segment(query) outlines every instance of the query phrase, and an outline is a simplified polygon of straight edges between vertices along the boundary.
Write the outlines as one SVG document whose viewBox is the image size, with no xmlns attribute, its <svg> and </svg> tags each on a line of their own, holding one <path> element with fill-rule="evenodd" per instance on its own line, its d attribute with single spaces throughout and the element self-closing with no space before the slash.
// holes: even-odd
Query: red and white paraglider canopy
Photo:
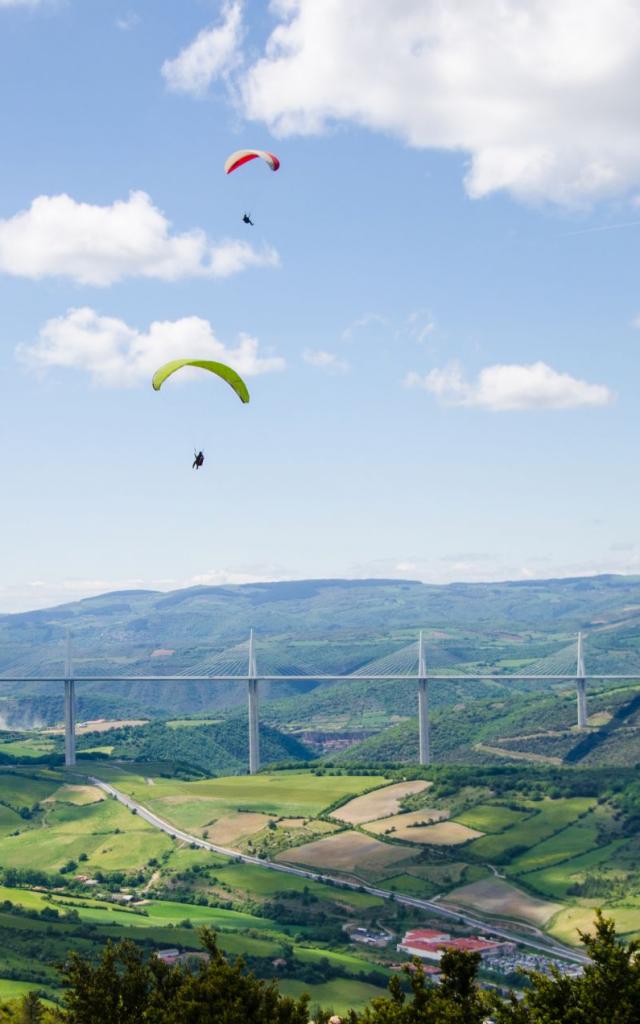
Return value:
<svg viewBox="0 0 640 1024">
<path fill-rule="evenodd" d="M 269 152 L 257 149 L 242 149 L 236 151 L 229 156 L 225 162 L 224 169 L 226 174 L 230 174 L 238 168 L 246 163 L 255 159 L 259 158 L 266 162 L 272 171 L 277 171 L 280 166 L 280 162 L 277 156 Z"/>
</svg>

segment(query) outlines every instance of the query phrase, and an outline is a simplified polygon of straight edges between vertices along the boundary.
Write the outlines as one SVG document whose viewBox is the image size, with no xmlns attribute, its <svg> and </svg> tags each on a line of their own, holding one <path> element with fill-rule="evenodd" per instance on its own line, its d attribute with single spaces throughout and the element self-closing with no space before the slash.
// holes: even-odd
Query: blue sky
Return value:
<svg viewBox="0 0 640 1024">
<path fill-rule="evenodd" d="M 438 582 L 638 571 L 638 334 L 637 255 L 640 238 L 640 135 L 629 96 L 637 94 L 640 15 L 621 0 L 558 6 L 547 0 L 452 4 L 445 24 L 438 5 L 420 0 L 251 4 L 160 0 L 91 4 L 77 0 L 0 0 L 0 179 L 0 476 L 2 487 L 0 610 L 16 611 L 121 587 L 161 587 L 309 576 L 392 576 Z M 172 380 L 156 395 L 148 379 L 160 361 L 192 351 L 228 360 L 246 375 L 253 401 L 244 408 L 223 384 L 207 379 Z M 245 145 L 271 149 L 283 162 L 276 175 L 256 162 L 227 178 L 221 169 L 228 152 Z M 202 473 L 190 470 L 193 446 L 206 450 Z M 241 224 L 242 210 L 250 208 L 256 227 Z"/>
</svg>

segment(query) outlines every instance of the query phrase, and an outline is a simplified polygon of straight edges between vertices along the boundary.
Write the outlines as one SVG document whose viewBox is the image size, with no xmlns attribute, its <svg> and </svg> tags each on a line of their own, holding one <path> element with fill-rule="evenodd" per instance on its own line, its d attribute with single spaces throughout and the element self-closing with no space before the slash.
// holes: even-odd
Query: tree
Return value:
<svg viewBox="0 0 640 1024">
<path fill-rule="evenodd" d="M 97 1020 L 107 1024 L 143 1024 L 145 1012 L 148 1006 L 153 977 L 149 965 L 145 964 L 142 952 L 133 942 L 126 940 L 116 945 L 109 942 L 103 951 L 100 961 L 96 966 L 75 952 L 71 953 L 61 972 L 68 988 L 65 994 L 66 1020 L 71 1024 L 94 1024 Z"/>
<path fill-rule="evenodd" d="M 63 1018 L 67 1024 L 179 1024 L 247 1024 L 308 1024 L 308 999 L 304 997 L 298 1000 L 280 995 L 275 982 L 266 982 L 245 971 L 242 959 L 230 965 L 219 950 L 212 932 L 204 928 L 201 937 L 210 959 L 194 972 L 187 967 L 167 965 L 155 957 L 146 962 L 141 951 L 128 939 L 116 945 L 108 944 L 97 966 L 75 953 L 61 971 L 69 987 L 65 995 L 66 1011 Z"/>
<path fill-rule="evenodd" d="M 17 1018 L 17 1024 L 41 1024 L 44 1020 L 45 1008 L 38 996 L 33 991 L 23 996 L 20 1002 Z"/>
</svg>

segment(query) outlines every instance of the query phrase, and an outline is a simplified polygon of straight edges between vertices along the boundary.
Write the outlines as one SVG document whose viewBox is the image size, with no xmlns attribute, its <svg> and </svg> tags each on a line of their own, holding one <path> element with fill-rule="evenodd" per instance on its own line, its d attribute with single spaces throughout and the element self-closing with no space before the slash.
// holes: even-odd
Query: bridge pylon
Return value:
<svg viewBox="0 0 640 1024">
<path fill-rule="evenodd" d="M 67 628 L 65 642 L 64 691 L 64 718 L 65 740 L 65 767 L 74 767 L 76 763 L 76 708 L 75 681 L 73 674 L 71 634 Z"/>
<path fill-rule="evenodd" d="M 583 636 L 582 632 L 578 632 L 577 645 L 577 663 L 576 670 L 577 702 L 577 727 L 580 729 L 586 729 L 588 716 L 587 711 L 586 679 L 583 645 Z"/>
<path fill-rule="evenodd" d="M 419 736 L 419 764 L 424 765 L 429 765 L 431 760 L 430 751 L 430 728 L 428 694 L 428 682 L 424 644 L 423 631 L 421 630 L 419 635 L 418 652 L 418 714 Z"/>
<path fill-rule="evenodd" d="M 248 720 L 249 742 L 249 773 L 254 774 L 258 772 L 260 767 L 258 681 L 256 664 L 253 629 L 251 629 L 249 640 L 248 669 Z"/>
</svg>

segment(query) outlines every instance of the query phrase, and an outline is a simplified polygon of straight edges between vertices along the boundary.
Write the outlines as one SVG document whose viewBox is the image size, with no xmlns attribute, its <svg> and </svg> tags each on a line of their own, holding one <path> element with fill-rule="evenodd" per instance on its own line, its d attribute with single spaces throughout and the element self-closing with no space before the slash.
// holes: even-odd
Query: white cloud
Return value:
<svg viewBox="0 0 640 1024">
<path fill-rule="evenodd" d="M 228 74 L 237 64 L 240 58 L 240 47 L 242 35 L 242 4 L 237 0 L 223 4 L 221 25 L 207 28 L 201 31 L 194 40 L 173 59 L 165 61 L 161 70 L 167 86 L 171 91 L 190 94 L 196 96 L 203 96 L 211 82 L 219 76 Z"/>
<path fill-rule="evenodd" d="M 349 371 L 349 363 L 335 354 L 324 350 L 319 350 L 305 349 L 303 353 L 303 360 L 308 364 L 312 366 L 329 372 L 338 373 L 343 373 Z"/>
<path fill-rule="evenodd" d="M 365 579 L 376 578 L 416 580 L 431 584 L 588 577 L 604 574 L 640 575 L 640 552 L 630 551 L 596 553 L 590 560 L 569 562 L 537 557 L 521 562 L 506 560 L 499 554 L 458 552 L 434 558 L 415 555 L 404 558 L 387 558 L 358 563 L 345 570 L 337 568 L 325 578 Z M 215 568 L 188 577 L 164 578 L 125 577 L 118 579 L 98 578 L 44 579 L 0 585 L 0 613 L 13 613 L 48 607 L 114 591 L 136 589 L 167 591 L 194 586 L 224 586 L 306 579 L 323 579 L 322 571 L 293 571 L 277 564 L 254 564 Z"/>
<path fill-rule="evenodd" d="M 250 564 L 224 568 L 212 569 L 190 577 L 162 578 L 146 578 L 142 577 L 41 579 L 0 586 L 0 613 L 15 613 L 48 607 L 122 590 L 137 590 L 170 591 L 193 586 L 225 586 L 299 579 L 299 575 L 275 564 Z"/>
<path fill-rule="evenodd" d="M 612 554 L 605 552 L 583 561 L 564 561 L 534 557 L 521 562 L 505 559 L 501 554 L 457 553 L 440 557 L 422 557 L 417 555 L 400 559 L 389 558 L 360 563 L 352 567 L 345 575 L 349 578 L 373 578 L 414 580 L 430 584 L 469 583 L 555 579 L 598 576 L 604 574 L 637 575 L 640 571 L 640 554 L 636 552 Z"/>
<path fill-rule="evenodd" d="M 47 0 L 0 0 L 0 9 L 14 7 L 37 7 L 49 1 Z"/>
<path fill-rule="evenodd" d="M 519 197 L 574 203 L 624 191 L 640 183 L 640 142 L 634 98 L 640 90 L 640 6 L 632 0 L 461 0 L 445 3 L 435 0 L 325 0 L 277 0 L 271 5 L 277 21 L 261 57 L 239 75 L 237 83 L 244 113 L 281 135 L 322 133 L 338 122 L 350 122 L 396 136 L 412 147 L 466 153 L 470 159 L 465 181 L 468 194 L 477 198 L 502 188 Z"/>
<path fill-rule="evenodd" d="M 203 573 L 195 575 L 185 582 L 177 584 L 175 586 L 215 586 L 244 585 L 254 583 L 261 583 L 295 579 L 296 577 L 281 567 L 275 566 L 254 565 L 235 568 L 229 568 L 211 569 Z"/>
<path fill-rule="evenodd" d="M 407 332 L 409 336 L 420 343 L 426 341 L 428 337 L 434 333 L 436 326 L 431 313 L 425 310 L 416 310 L 407 317 Z"/>
<path fill-rule="evenodd" d="M 65 316 L 49 319 L 41 329 L 37 340 L 32 346 L 21 346 L 17 349 L 20 360 L 39 371 L 53 366 L 87 371 L 95 384 L 110 387 L 129 387 L 148 381 L 159 365 L 171 359 L 182 358 L 208 358 L 228 363 L 242 375 L 251 376 L 284 369 L 285 361 L 280 356 L 259 355 L 259 342 L 254 338 L 242 333 L 235 347 L 228 347 L 216 337 L 209 321 L 193 316 L 174 321 L 153 321 L 146 332 L 140 331 L 119 319 L 101 316 L 91 308 L 70 309 Z"/>
<path fill-rule="evenodd" d="M 13 275 L 37 279 L 48 276 L 65 276 L 81 284 L 107 286 L 127 276 L 155 278 L 169 281 L 192 276 L 225 277 L 251 266 L 277 266 L 279 261 L 277 251 L 269 246 L 258 251 L 245 241 L 222 240 L 213 244 L 201 229 L 173 234 L 170 222 L 143 191 L 133 191 L 127 200 L 117 200 L 110 205 L 102 206 L 79 202 L 65 194 L 36 197 L 28 209 L 0 222 L 0 270 Z"/>
<path fill-rule="evenodd" d="M 356 331 L 362 330 L 374 325 L 388 327 L 390 326 L 390 322 L 387 317 L 375 312 L 368 312 L 356 319 L 343 330 L 341 336 L 343 341 L 352 341 Z"/>
<path fill-rule="evenodd" d="M 124 15 L 116 18 L 115 24 L 117 28 L 123 31 L 130 31 L 138 26 L 141 21 L 140 15 L 134 11 L 129 11 Z"/>
<path fill-rule="evenodd" d="M 408 373 L 404 382 L 407 387 L 421 388 L 432 394 L 443 404 L 475 407 L 492 411 L 555 409 L 566 409 L 607 405 L 613 401 L 613 395 L 606 386 L 587 382 L 556 370 L 540 361 L 529 365 L 499 364 L 483 368 L 474 382 L 466 381 L 459 363 L 453 362 L 441 369 L 436 368 L 423 376 L 413 371 Z"/>
<path fill-rule="evenodd" d="M 345 342 L 354 341 L 358 332 L 364 332 L 368 337 L 375 328 L 378 333 L 385 328 L 393 332 L 396 341 L 410 339 L 421 343 L 426 341 L 436 331 L 436 325 L 432 313 L 426 309 L 418 309 L 411 312 L 403 319 L 395 322 L 389 317 L 377 312 L 368 312 L 352 321 L 341 333 L 341 340 Z"/>
</svg>

